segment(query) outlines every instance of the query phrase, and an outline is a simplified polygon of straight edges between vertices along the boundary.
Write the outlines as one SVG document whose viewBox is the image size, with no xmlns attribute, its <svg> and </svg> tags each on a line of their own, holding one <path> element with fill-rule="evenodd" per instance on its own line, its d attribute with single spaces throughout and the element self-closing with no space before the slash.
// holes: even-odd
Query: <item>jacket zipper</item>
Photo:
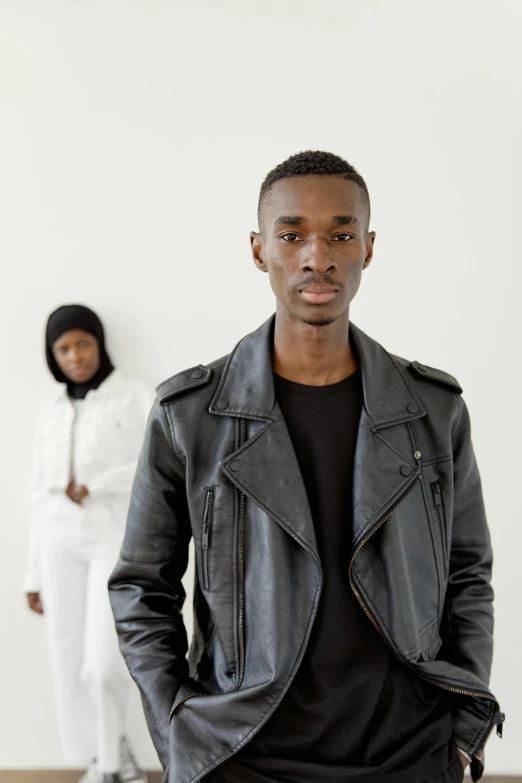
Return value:
<svg viewBox="0 0 522 783">
<path fill-rule="evenodd" d="M 239 577 L 239 602 L 238 625 L 239 647 L 239 658 L 238 679 L 234 690 L 240 690 L 243 681 L 245 666 L 245 636 L 244 632 L 245 624 L 245 579 L 244 556 L 244 536 L 246 501 L 246 497 L 241 491 L 239 494 L 239 536 L 238 559 Z M 169 724 L 174 714 L 181 705 L 188 700 L 195 697 L 204 697 L 210 694 L 195 693 L 188 694 L 177 701 L 173 706 L 169 714 L 168 720 Z M 240 426 L 239 449 L 243 446 L 247 438 L 247 429 L 246 420 L 240 419 Z M 205 507 L 207 511 L 207 496 Z M 208 538 L 206 551 L 208 552 Z M 208 575 L 208 563 L 207 565 L 207 577 Z"/>
<path fill-rule="evenodd" d="M 213 519 L 214 497 L 214 489 L 206 489 L 203 519 L 202 536 L 201 544 L 202 548 L 203 584 L 203 589 L 207 591 L 210 589 L 209 564 L 209 557 L 210 535 Z"/>
<path fill-rule="evenodd" d="M 353 581 L 352 571 L 355 558 L 358 553 L 374 534 L 391 516 L 422 480 L 422 476 L 420 473 L 415 480 L 399 499 L 394 503 L 392 507 L 382 519 L 377 522 L 374 526 L 358 545 L 352 556 L 349 567 L 349 580 L 351 588 L 358 602 L 368 618 L 379 633 L 387 645 L 398 659 L 404 664 L 414 671 L 415 675 L 444 690 L 455 693 L 489 700 L 495 702 L 494 697 L 487 693 L 460 688 L 450 686 L 426 675 L 418 674 L 411 665 L 401 659 L 400 657 L 392 647 L 381 630 L 377 622 L 363 600 Z M 491 732 L 495 724 L 493 720 L 484 736 L 487 738 Z M 476 750 L 475 748 L 473 756 L 481 746 L 480 744 Z"/>
<path fill-rule="evenodd" d="M 169 714 L 168 723 L 170 724 L 172 718 L 174 714 L 177 710 L 183 703 L 191 698 L 198 696 L 199 697 L 205 696 L 209 694 L 195 693 L 193 694 L 188 694 L 182 698 L 177 701 L 173 706 Z"/>
<path fill-rule="evenodd" d="M 483 748 L 487 741 L 495 726 L 497 727 L 496 732 L 501 739 L 503 735 L 503 724 L 505 717 L 504 713 L 500 712 L 495 712 L 491 723 L 483 734 L 479 742 L 475 751 L 476 755 L 480 749 Z M 481 759 L 483 757 L 478 757 Z"/>
<path fill-rule="evenodd" d="M 442 494 L 442 490 L 440 482 L 437 482 L 432 485 L 432 489 L 435 507 L 438 515 L 443 545 L 444 567 L 444 576 L 446 575 L 447 567 L 447 558 L 448 554 L 447 539 L 446 522 Z"/>
<path fill-rule="evenodd" d="M 353 592 L 361 607 L 370 621 L 379 632 L 389 646 L 390 646 L 381 630 L 370 611 L 362 599 L 360 594 L 353 580 L 353 566 L 355 558 L 361 549 L 392 515 L 402 503 L 414 490 L 421 480 L 421 475 L 418 475 L 415 480 L 403 494 L 392 506 L 384 517 L 378 521 L 370 531 L 366 534 L 358 545 L 353 554 L 350 563 L 348 572 L 350 585 Z"/>
<path fill-rule="evenodd" d="M 244 494 L 240 491 L 239 498 L 239 546 L 238 550 L 239 588 L 239 606 L 238 629 L 239 657 L 239 664 L 238 677 L 235 690 L 240 690 L 243 681 L 245 666 L 245 575 L 244 552 L 244 538 L 246 499 Z M 240 419 L 240 428 L 239 449 L 243 446 L 247 439 L 246 420 Z"/>
</svg>

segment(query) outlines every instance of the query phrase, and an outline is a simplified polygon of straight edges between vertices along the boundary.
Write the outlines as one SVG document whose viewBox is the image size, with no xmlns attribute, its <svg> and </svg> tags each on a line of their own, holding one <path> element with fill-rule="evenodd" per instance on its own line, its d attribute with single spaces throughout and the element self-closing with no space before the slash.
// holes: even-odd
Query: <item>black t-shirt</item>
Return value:
<svg viewBox="0 0 522 783">
<path fill-rule="evenodd" d="M 267 722 L 246 746 L 216 771 L 226 779 L 235 783 L 342 783 L 353 782 L 362 783 L 418 783 L 446 769 L 455 758 L 452 719 L 444 692 L 420 679 L 398 661 L 364 613 L 350 587 L 348 575 L 352 549 L 352 491 L 355 448 L 363 398 L 360 370 L 338 384 L 315 387 L 305 386 L 275 376 L 276 392 L 302 473 L 312 513 L 324 576 L 323 589 L 316 619 L 302 663 L 284 699 Z"/>
</svg>

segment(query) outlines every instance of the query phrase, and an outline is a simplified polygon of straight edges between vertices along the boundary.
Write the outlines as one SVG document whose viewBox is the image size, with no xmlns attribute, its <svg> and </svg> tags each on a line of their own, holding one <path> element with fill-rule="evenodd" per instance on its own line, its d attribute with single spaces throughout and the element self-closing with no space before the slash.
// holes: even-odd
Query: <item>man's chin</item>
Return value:
<svg viewBox="0 0 522 783">
<path fill-rule="evenodd" d="M 308 313 L 300 314 L 297 316 L 302 323 L 312 326 L 318 327 L 327 326 L 335 322 L 339 318 L 339 314 L 329 314 L 322 312 L 317 312 L 315 313 Z"/>
<path fill-rule="evenodd" d="M 294 319 L 306 325 L 317 327 L 325 327 L 337 321 L 343 314 L 345 310 L 334 312 L 325 306 L 305 307 L 290 307 L 285 304 L 284 307 L 289 315 Z"/>
</svg>

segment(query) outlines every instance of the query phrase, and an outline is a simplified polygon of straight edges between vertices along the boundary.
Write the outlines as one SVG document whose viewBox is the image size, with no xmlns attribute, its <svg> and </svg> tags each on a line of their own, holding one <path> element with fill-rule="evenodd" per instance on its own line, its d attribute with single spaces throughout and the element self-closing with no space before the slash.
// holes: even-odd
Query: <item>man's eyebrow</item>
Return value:
<svg viewBox="0 0 522 783">
<path fill-rule="evenodd" d="M 303 222 L 303 218 L 299 216 L 286 216 L 284 215 L 277 218 L 274 223 L 274 226 L 283 225 L 298 225 Z"/>
<path fill-rule="evenodd" d="M 355 217 L 347 215 L 339 215 L 333 217 L 333 222 L 338 225 L 346 225 L 351 224 L 358 225 L 360 221 Z"/>
<path fill-rule="evenodd" d="M 299 225 L 304 222 L 304 218 L 300 216 L 283 215 L 277 218 L 274 223 L 274 227 L 281 225 Z M 338 225 L 357 225 L 361 222 L 356 217 L 348 215 L 337 215 L 332 218 L 332 222 Z"/>
</svg>

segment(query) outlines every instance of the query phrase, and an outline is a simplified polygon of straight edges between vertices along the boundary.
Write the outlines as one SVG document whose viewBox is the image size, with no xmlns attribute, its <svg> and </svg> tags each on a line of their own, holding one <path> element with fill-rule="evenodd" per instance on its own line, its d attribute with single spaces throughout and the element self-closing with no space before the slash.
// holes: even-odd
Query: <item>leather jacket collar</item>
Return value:
<svg viewBox="0 0 522 783">
<path fill-rule="evenodd" d="M 272 368 L 272 351 L 275 316 L 271 316 L 262 326 L 239 342 L 230 355 L 209 409 L 212 414 L 265 421 L 274 415 L 275 397 Z M 410 421 L 426 415 L 426 408 L 395 361 L 381 345 L 352 323 L 349 330 L 350 341 L 360 361 L 363 383 L 364 405 L 374 431 L 399 423 Z M 383 388 L 388 391 L 385 397 L 382 393 Z"/>
</svg>

